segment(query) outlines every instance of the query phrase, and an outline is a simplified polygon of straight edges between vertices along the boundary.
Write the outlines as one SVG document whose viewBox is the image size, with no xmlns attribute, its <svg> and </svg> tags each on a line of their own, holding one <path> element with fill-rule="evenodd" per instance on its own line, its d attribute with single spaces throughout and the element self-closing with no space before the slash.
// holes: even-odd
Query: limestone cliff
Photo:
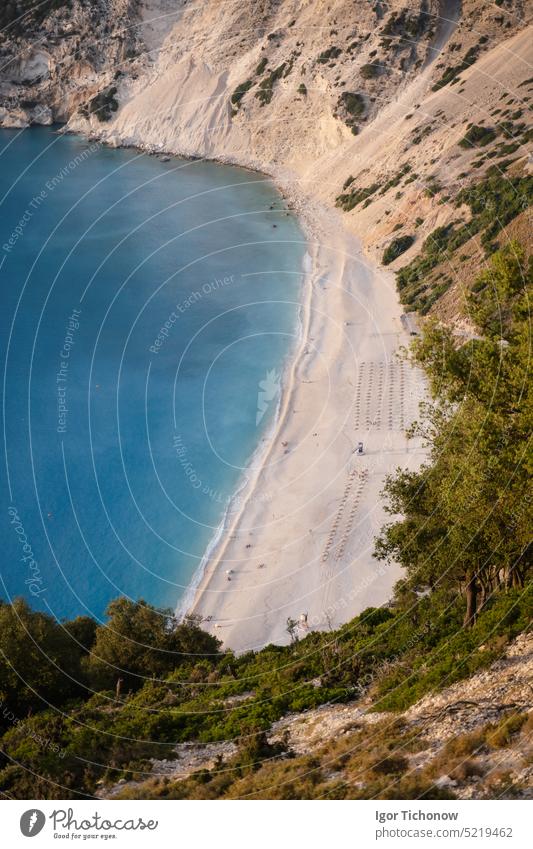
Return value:
<svg viewBox="0 0 533 849">
<path fill-rule="evenodd" d="M 38 4 L 33 0 L 19 0 L 5 5 L 0 17 L 0 126 L 17 127 L 66 121 L 79 110 L 89 109 L 93 97 L 118 84 L 122 76 L 131 71 L 134 55 L 143 48 L 138 38 L 138 0 L 44 0 Z"/>
</svg>

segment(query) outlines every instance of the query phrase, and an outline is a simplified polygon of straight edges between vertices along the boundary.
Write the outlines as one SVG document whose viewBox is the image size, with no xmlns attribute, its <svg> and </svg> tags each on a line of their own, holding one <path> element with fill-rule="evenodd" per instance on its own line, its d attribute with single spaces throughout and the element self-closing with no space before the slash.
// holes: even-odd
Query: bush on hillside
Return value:
<svg viewBox="0 0 533 849">
<path fill-rule="evenodd" d="M 394 239 L 387 247 L 384 252 L 382 259 L 382 263 L 386 266 L 395 260 L 403 253 L 411 247 L 415 240 L 413 236 L 409 235 L 405 235 Z"/>
</svg>

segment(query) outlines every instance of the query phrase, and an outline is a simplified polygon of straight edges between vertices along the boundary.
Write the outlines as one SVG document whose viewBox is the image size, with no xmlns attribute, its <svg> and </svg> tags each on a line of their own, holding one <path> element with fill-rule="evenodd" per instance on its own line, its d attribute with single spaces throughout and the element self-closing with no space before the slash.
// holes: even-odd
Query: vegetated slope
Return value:
<svg viewBox="0 0 533 849">
<path fill-rule="evenodd" d="M 526 628 L 531 605 L 530 584 L 526 594 L 513 590 L 492 599 L 472 629 L 461 631 L 459 609 L 441 592 L 414 610 L 369 609 L 335 633 L 314 633 L 292 646 L 274 646 L 236 658 L 231 652 L 218 653 L 215 642 L 189 624 L 178 633 L 173 652 L 163 634 L 164 619 L 128 602 L 115 603 L 107 628 L 83 618 L 58 626 L 20 604 L 0 606 L 2 662 L 0 793 L 6 798 L 70 798 L 122 796 L 129 798 L 445 798 L 470 795 L 490 798 L 527 796 L 532 790 L 528 757 L 531 639 L 517 636 Z M 10 661 L 24 680 L 32 666 L 30 690 L 5 671 Z M 143 641 L 145 648 L 131 652 L 133 641 Z"/>
<path fill-rule="evenodd" d="M 353 703 L 325 706 L 297 714 L 292 714 L 274 724 L 269 733 L 239 749 L 234 743 L 179 744 L 169 759 L 153 761 L 152 776 L 146 780 L 123 780 L 101 794 L 106 798 L 368 798 L 373 795 L 382 798 L 530 798 L 533 794 L 531 761 L 531 732 L 533 724 L 530 695 L 533 668 L 533 639 L 524 633 L 509 645 L 502 658 L 466 681 L 444 688 L 438 695 L 426 696 L 403 713 L 371 712 L 372 701 L 369 697 Z"/>
</svg>

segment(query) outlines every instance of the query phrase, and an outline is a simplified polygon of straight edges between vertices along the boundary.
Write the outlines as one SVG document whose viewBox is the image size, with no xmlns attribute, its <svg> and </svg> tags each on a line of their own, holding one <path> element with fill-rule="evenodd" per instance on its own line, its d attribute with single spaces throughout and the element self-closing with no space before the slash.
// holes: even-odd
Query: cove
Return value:
<svg viewBox="0 0 533 849">
<path fill-rule="evenodd" d="M 265 444 L 276 414 L 283 372 L 299 332 L 299 306 L 306 242 L 298 223 L 269 179 L 243 169 L 196 160 L 150 156 L 135 150 L 110 148 L 47 128 L 0 131 L 0 280 L 3 303 L 0 319 L 3 392 L 2 484 L 4 495 L 0 595 L 8 601 L 20 595 L 59 618 L 87 614 L 101 617 L 109 600 L 120 595 L 174 608 L 192 581 L 254 454 Z"/>
</svg>

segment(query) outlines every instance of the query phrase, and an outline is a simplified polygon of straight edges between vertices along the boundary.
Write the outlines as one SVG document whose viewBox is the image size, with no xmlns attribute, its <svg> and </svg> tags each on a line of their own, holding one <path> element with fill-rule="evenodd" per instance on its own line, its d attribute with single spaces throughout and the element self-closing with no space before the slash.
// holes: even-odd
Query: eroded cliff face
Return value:
<svg viewBox="0 0 533 849">
<path fill-rule="evenodd" d="M 6 5 L 0 15 L 0 126 L 15 127 L 66 121 L 79 110 L 90 109 L 91 98 L 118 83 L 122 75 L 133 72 L 134 58 L 142 49 L 137 27 L 139 20 L 137 0 L 45 0 L 37 5 L 33 0 L 19 0 Z"/>
<path fill-rule="evenodd" d="M 69 130 L 84 132 L 113 144 L 133 144 L 149 150 L 210 157 L 258 168 L 312 196 L 345 209 L 347 224 L 363 238 L 367 250 L 379 260 L 388 246 L 404 236 L 401 259 L 392 259 L 392 270 L 410 261 L 435 229 L 458 219 L 466 223 L 471 213 L 451 202 L 472 177 L 479 179 L 512 152 L 512 161 L 503 164 L 507 174 L 525 174 L 529 168 L 531 65 L 531 7 L 523 0 L 504 0 L 498 5 L 481 0 L 417 0 L 411 3 L 350 0 L 232 0 L 71 0 L 56 0 L 41 24 L 19 25 L 14 36 L 8 27 L 2 49 L 0 124 L 20 126 L 33 122 L 65 121 Z M 445 293 L 437 273 L 423 308 Z M 492 131 L 465 145 L 464 138 L 472 125 Z M 452 319 L 461 305 L 449 294 L 447 308 Z M 472 245 L 473 266 L 480 266 Z"/>
</svg>

